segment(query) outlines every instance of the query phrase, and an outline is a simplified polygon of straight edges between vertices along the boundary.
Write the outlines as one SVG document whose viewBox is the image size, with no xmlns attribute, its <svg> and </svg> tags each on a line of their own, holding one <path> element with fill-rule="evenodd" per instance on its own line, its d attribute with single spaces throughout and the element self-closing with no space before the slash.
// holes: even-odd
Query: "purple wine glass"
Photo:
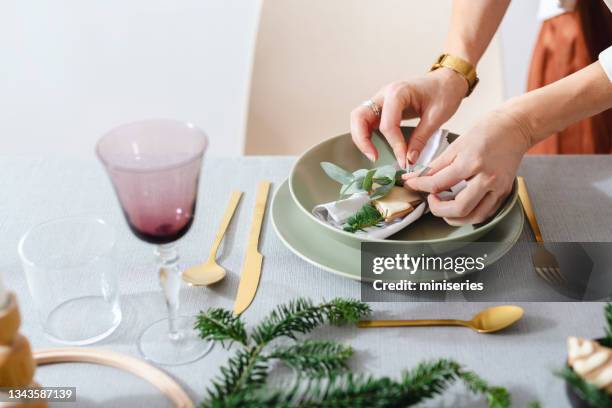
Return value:
<svg viewBox="0 0 612 408">
<path fill-rule="evenodd" d="M 208 144 L 206 135 L 192 124 L 173 120 L 158 119 L 135 122 L 120 126 L 105 134 L 98 142 L 96 152 L 110 177 L 127 222 L 132 232 L 141 240 L 156 245 L 155 253 L 159 264 L 159 276 L 168 309 L 168 318 L 155 322 L 145 329 L 139 340 L 139 350 L 146 359 L 160 364 L 177 365 L 194 361 L 202 357 L 210 350 L 211 344 L 200 339 L 194 329 L 194 316 L 178 316 L 181 276 L 176 242 L 190 230 L 195 214 L 199 176 L 203 156 Z"/>
</svg>

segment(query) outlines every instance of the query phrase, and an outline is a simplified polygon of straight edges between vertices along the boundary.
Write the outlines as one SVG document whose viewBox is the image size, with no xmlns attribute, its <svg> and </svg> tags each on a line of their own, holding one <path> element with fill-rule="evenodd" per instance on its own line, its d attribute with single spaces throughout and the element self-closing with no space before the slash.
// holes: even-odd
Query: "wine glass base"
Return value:
<svg viewBox="0 0 612 408">
<path fill-rule="evenodd" d="M 198 336 L 198 332 L 194 328 L 195 316 L 178 316 L 175 321 L 178 334 L 176 338 L 172 338 L 169 333 L 167 317 L 155 322 L 145 329 L 140 336 L 138 343 L 138 348 L 141 355 L 147 360 L 154 363 L 164 365 L 181 365 L 193 362 L 203 357 L 211 350 L 213 343 L 202 339 Z"/>
</svg>

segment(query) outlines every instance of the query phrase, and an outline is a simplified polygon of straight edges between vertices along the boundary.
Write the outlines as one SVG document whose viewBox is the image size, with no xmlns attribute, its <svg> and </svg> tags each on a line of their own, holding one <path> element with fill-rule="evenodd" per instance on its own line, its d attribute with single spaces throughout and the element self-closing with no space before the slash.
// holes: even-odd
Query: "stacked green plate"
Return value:
<svg viewBox="0 0 612 408">
<path fill-rule="evenodd" d="M 518 239 L 522 230 L 524 219 L 520 206 L 517 202 L 516 187 L 494 218 L 483 224 L 476 226 L 468 225 L 454 228 L 432 214 L 426 214 L 413 224 L 385 240 L 372 239 L 346 232 L 322 222 L 311 214 L 311 210 L 316 204 L 337 200 L 340 185 L 328 178 L 319 165 L 321 161 L 331 162 L 351 171 L 361 168 L 393 164 L 395 160 L 391 149 L 380 135 L 374 134 L 373 140 L 379 152 L 379 160 L 373 165 L 356 148 L 352 142 L 350 134 L 344 134 L 327 140 L 311 148 L 297 160 L 288 180 L 278 188 L 273 198 L 271 211 L 273 225 L 279 237 L 289 249 L 305 260 L 325 270 L 355 279 L 360 279 L 360 244 L 365 241 L 378 242 L 384 244 L 406 244 L 407 249 L 422 244 L 437 253 L 455 249 L 470 242 L 496 242 L 495 250 L 488 254 L 488 263 L 494 262 L 506 253 Z M 414 128 L 402 127 L 407 139 Z"/>
</svg>

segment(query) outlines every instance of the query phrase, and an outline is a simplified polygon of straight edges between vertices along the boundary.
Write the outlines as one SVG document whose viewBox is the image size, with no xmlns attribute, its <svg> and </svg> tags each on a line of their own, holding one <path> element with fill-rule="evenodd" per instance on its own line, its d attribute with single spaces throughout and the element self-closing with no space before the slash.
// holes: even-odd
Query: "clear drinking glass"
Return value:
<svg viewBox="0 0 612 408">
<path fill-rule="evenodd" d="M 141 334 L 138 345 L 141 353 L 146 359 L 160 364 L 173 365 L 184 364 L 199 359 L 210 350 L 211 345 L 199 338 L 194 328 L 195 318 L 191 316 L 178 316 L 181 280 L 178 254 L 175 242 L 186 234 L 191 227 L 195 213 L 199 177 L 202 159 L 208 143 L 206 135 L 192 124 L 173 120 L 158 119 L 135 122 L 115 128 L 101 138 L 97 145 L 96 151 L 110 178 L 130 229 L 140 240 L 156 245 L 154 252 L 158 260 L 160 281 L 168 309 L 168 317 L 152 324 Z"/>
<path fill-rule="evenodd" d="M 120 307 L 116 268 L 111 254 L 115 244 L 115 231 L 101 219 L 86 217 L 65 217 L 45 222 L 30 229 L 19 242 L 18 251 L 21 258 L 28 285 L 44 331 L 52 340 L 71 345 L 82 345 L 94 343 L 108 336 L 119 326 L 122 316 Z"/>
</svg>

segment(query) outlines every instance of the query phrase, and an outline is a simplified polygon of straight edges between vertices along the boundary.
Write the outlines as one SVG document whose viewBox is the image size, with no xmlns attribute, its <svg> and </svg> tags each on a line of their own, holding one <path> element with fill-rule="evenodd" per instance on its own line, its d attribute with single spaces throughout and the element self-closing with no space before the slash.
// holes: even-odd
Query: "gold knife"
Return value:
<svg viewBox="0 0 612 408">
<path fill-rule="evenodd" d="M 540 243 L 544 242 L 542 236 L 533 208 L 527 189 L 525 181 L 522 176 L 517 177 L 518 183 L 518 195 L 527 218 L 535 237 L 536 242 Z"/>
<path fill-rule="evenodd" d="M 252 223 L 247 246 L 247 252 L 244 260 L 238 289 L 234 306 L 234 314 L 239 315 L 246 310 L 254 299 L 260 279 L 263 256 L 259 253 L 258 248 L 259 238 L 266 207 L 267 199 L 270 186 L 270 182 L 266 181 L 261 181 L 258 185 Z"/>
</svg>

